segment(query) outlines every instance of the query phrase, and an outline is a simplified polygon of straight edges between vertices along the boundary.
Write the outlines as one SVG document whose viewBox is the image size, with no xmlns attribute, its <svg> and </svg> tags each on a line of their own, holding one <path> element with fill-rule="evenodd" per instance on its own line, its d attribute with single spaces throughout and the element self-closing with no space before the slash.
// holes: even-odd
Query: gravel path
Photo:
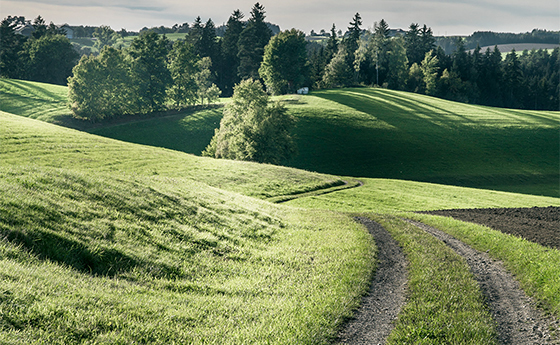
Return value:
<svg viewBox="0 0 560 345">
<path fill-rule="evenodd" d="M 345 329 L 339 334 L 339 343 L 344 344 L 370 344 L 374 345 L 384 344 L 393 327 L 392 323 L 396 318 L 405 300 L 405 289 L 407 278 L 407 262 L 401 249 L 397 243 L 383 227 L 377 223 L 366 218 L 356 218 L 356 220 L 365 225 L 374 238 L 378 249 L 377 258 L 378 262 L 376 272 L 370 288 L 370 292 L 364 298 L 354 318 L 347 324 Z"/>
<path fill-rule="evenodd" d="M 465 258 L 476 278 L 486 299 L 493 316 L 497 323 L 497 329 L 499 336 L 499 344 L 517 344 L 521 345 L 536 344 L 560 344 L 560 340 L 556 337 L 552 340 L 549 333 L 549 329 L 558 329 L 559 325 L 557 320 L 543 317 L 539 311 L 535 308 L 535 304 L 526 296 L 512 276 L 506 271 L 501 262 L 495 261 L 486 253 L 476 251 L 462 242 L 443 232 L 419 222 L 407 220 L 412 224 L 426 231 L 441 240 Z"/>
</svg>

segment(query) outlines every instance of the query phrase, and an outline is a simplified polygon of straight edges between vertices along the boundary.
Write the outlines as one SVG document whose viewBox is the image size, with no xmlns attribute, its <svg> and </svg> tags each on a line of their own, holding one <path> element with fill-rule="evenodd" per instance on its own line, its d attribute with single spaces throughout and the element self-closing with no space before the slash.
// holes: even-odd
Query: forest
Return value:
<svg viewBox="0 0 560 345">
<path fill-rule="evenodd" d="M 453 37 L 453 51 L 448 54 L 428 26 L 411 23 L 407 30 L 396 34 L 383 18 L 370 29 L 364 29 L 360 14 L 356 12 L 345 32 L 333 25 L 329 33 L 322 31 L 324 39 L 312 40 L 297 28 L 277 33 L 276 26 L 266 22 L 265 7 L 257 2 L 252 8 L 247 19 L 241 10 L 234 10 L 225 26 L 217 29 L 211 18 L 204 22 L 199 16 L 190 26 L 187 22 L 170 28 L 144 28 L 125 48 L 118 39 L 132 34 L 124 29 L 118 32 L 105 25 L 97 28 L 81 27 L 84 35 L 94 36 L 99 53 L 80 55 L 64 35 L 64 30 L 38 16 L 33 22 L 34 32 L 28 37 L 16 33 L 15 28 L 26 21 L 23 17 L 6 17 L 1 24 L 0 77 L 68 85 L 72 109 L 76 117 L 98 120 L 123 114 L 144 113 L 213 102 L 220 96 L 232 96 L 234 86 L 247 79 L 261 80 L 270 94 L 295 93 L 301 86 L 317 89 L 357 86 L 372 86 L 414 92 L 467 103 L 522 109 L 559 110 L 560 49 L 510 52 L 504 57 L 498 48 L 482 50 L 479 43 L 470 51 L 476 38 L 481 42 L 526 42 L 533 40 L 547 42 L 558 33 L 540 30 L 521 35 L 477 32 L 468 37 Z M 164 34 L 173 32 L 184 32 L 184 39 L 172 41 Z"/>
</svg>

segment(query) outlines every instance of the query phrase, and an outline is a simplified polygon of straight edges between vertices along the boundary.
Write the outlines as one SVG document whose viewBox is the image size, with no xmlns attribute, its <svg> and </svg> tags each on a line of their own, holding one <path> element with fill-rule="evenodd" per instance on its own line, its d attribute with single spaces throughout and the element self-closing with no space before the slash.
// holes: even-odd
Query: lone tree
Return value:
<svg viewBox="0 0 560 345">
<path fill-rule="evenodd" d="M 289 132 L 295 124 L 295 119 L 287 113 L 286 108 L 278 103 L 268 105 L 268 94 L 264 91 L 261 82 L 252 79 L 248 79 L 235 86 L 232 102 L 227 105 L 219 129 L 216 129 L 215 134 L 203 155 L 218 158 L 252 161 L 263 163 L 277 164 L 291 157 L 295 152 L 295 144 Z"/>
<path fill-rule="evenodd" d="M 264 58 L 259 71 L 260 76 L 264 79 L 268 91 L 274 94 L 280 94 L 293 93 L 304 84 L 308 72 L 306 42 L 304 33 L 295 29 L 284 31 L 273 37 L 265 48 Z"/>
</svg>

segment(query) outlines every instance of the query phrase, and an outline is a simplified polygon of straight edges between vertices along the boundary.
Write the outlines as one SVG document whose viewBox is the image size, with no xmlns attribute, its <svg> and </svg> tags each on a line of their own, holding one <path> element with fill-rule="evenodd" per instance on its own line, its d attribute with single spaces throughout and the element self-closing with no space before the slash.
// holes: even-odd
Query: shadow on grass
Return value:
<svg viewBox="0 0 560 345">
<path fill-rule="evenodd" d="M 21 247 L 41 260 L 48 260 L 76 270 L 82 273 L 98 276 L 106 276 L 111 277 L 129 272 L 137 267 L 155 277 L 164 278 L 171 278 L 181 276 L 181 272 L 178 268 L 160 263 L 155 264 L 142 261 L 125 254 L 116 249 L 98 247 L 93 250 L 85 244 L 77 240 L 64 237 L 49 230 L 37 229 L 27 233 L 16 230 L 5 232 L 2 237 L 13 244 Z"/>
</svg>

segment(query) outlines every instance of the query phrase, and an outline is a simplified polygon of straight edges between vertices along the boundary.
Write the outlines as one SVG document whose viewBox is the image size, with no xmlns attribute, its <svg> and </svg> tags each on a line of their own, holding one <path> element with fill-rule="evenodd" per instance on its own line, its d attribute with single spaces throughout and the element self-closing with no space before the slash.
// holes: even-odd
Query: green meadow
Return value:
<svg viewBox="0 0 560 345">
<path fill-rule="evenodd" d="M 546 312 L 560 318 L 560 252 L 480 226 L 434 216 L 415 214 L 411 211 L 460 208 L 559 206 L 559 113 L 511 110 L 468 105 L 402 92 L 365 88 L 319 91 L 307 96 L 278 97 L 298 119 L 297 138 L 300 153 L 286 167 L 199 157 L 221 119 L 221 107 L 195 108 L 180 113 L 101 124 L 72 121 L 65 100 L 66 88 L 0 78 L 0 343 L 13 344 L 265 344 L 332 344 L 345 321 L 351 317 L 375 272 L 377 247 L 367 231 L 352 218 L 362 213 L 382 224 L 401 245 L 410 263 L 407 302 L 398 318 L 388 343 L 498 344 L 498 336 L 483 297 L 466 263 L 444 244 L 400 219 L 406 217 L 427 222 L 502 261 Z"/>
<path fill-rule="evenodd" d="M 560 193 L 558 174 L 560 170 L 559 137 L 560 113 L 556 112 L 513 110 L 462 104 L 420 95 L 381 89 L 348 89 L 313 92 L 311 96 L 280 98 L 297 118 L 296 139 L 300 154 L 284 164 L 299 169 L 346 176 L 408 180 L 558 197 Z M 93 129 L 92 133 L 121 140 L 164 147 L 198 155 L 209 142 L 214 130 L 219 124 L 220 109 L 214 109 L 172 116 Z"/>
</svg>

